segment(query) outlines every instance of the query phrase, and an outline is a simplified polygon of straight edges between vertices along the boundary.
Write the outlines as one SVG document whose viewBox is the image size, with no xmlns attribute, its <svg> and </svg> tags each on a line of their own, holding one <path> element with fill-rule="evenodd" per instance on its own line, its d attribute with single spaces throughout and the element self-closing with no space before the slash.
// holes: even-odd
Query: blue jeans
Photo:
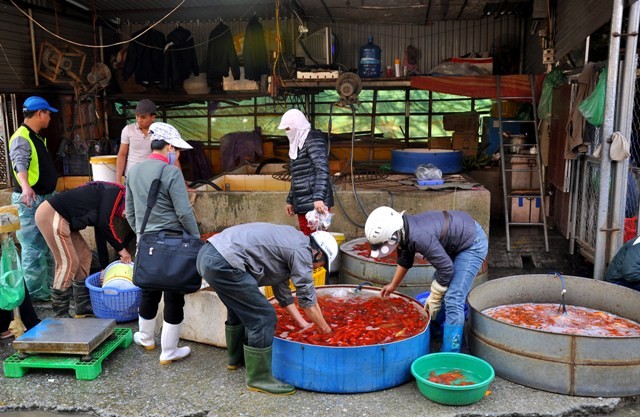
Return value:
<svg viewBox="0 0 640 417">
<path fill-rule="evenodd" d="M 31 203 L 30 208 L 21 202 L 21 193 L 14 192 L 12 195 L 12 204 L 18 205 L 18 210 L 21 228 L 15 233 L 21 246 L 21 263 L 27 287 L 32 298 L 36 300 L 46 300 L 50 299 L 50 288 L 53 283 L 55 264 L 52 254 L 43 236 L 37 227 L 35 220 L 35 214 L 37 207 L 54 194 L 44 195 L 36 195 L 36 201 Z"/>
<path fill-rule="evenodd" d="M 247 345 L 256 348 L 264 348 L 272 346 L 277 319 L 274 307 L 259 290 L 256 279 L 246 272 L 232 267 L 213 245 L 207 242 L 200 251 L 196 262 L 198 271 L 205 281 L 216 290 L 222 302 L 227 308 L 227 324 L 232 326 L 244 324 L 248 337 Z"/>
<path fill-rule="evenodd" d="M 463 325 L 465 320 L 464 315 L 464 305 L 472 284 L 475 278 L 480 270 L 488 252 L 488 239 L 482 227 L 476 222 L 476 237 L 472 246 L 466 250 L 456 255 L 453 261 L 454 265 L 454 274 L 444 297 L 444 305 L 446 309 L 446 315 L 445 324 L 454 325 Z"/>
</svg>

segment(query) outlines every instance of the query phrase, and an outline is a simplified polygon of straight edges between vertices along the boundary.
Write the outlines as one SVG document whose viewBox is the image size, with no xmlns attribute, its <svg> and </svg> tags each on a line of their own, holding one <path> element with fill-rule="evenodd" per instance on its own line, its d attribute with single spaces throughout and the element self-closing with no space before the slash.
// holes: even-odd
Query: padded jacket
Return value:
<svg viewBox="0 0 640 417">
<path fill-rule="evenodd" d="M 633 284 L 640 282 L 640 244 L 634 245 L 637 239 L 631 239 L 624 244 L 618 251 L 608 266 L 604 275 L 604 280 L 608 282 L 618 283 L 622 281 Z"/>
<path fill-rule="evenodd" d="M 298 157 L 290 162 L 290 170 L 292 175 L 291 182 L 291 187 L 287 199 L 287 203 L 293 205 L 295 214 L 304 214 L 314 209 L 314 201 L 323 201 L 328 208 L 334 206 L 331 180 L 328 166 L 327 149 L 324 134 L 317 130 L 311 130 L 308 135 L 303 146 L 298 152 Z"/>
<path fill-rule="evenodd" d="M 397 264 L 408 269 L 412 267 L 416 253 L 420 253 L 436 270 L 435 280 L 442 286 L 448 287 L 453 277 L 454 271 L 453 261 L 457 255 L 471 247 L 474 243 L 476 236 L 476 221 L 467 213 L 462 211 L 448 210 L 450 216 L 449 227 L 445 230 L 445 220 L 443 211 L 428 211 L 414 215 L 403 214 L 405 237 L 398 247 L 398 255 Z"/>
</svg>

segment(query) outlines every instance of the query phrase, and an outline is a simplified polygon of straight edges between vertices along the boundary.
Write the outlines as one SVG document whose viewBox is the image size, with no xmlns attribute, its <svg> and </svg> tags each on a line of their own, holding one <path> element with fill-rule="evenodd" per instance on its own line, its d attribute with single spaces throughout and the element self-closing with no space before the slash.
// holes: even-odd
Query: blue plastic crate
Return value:
<svg viewBox="0 0 640 417">
<path fill-rule="evenodd" d="M 97 318 L 114 319 L 118 322 L 132 321 L 137 319 L 141 300 L 141 289 L 137 287 L 129 289 L 120 289 L 110 288 L 105 292 L 100 283 L 100 272 L 88 276 L 86 280 L 85 284 L 89 290 L 93 312 Z"/>
</svg>

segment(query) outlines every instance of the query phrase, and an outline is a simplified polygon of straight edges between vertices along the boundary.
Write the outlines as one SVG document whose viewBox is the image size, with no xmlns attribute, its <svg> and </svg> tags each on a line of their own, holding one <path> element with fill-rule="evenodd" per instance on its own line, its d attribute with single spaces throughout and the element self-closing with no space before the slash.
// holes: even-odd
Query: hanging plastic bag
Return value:
<svg viewBox="0 0 640 417">
<path fill-rule="evenodd" d="M 1 245 L 2 254 L 0 260 L 0 309 L 5 310 L 11 310 L 19 306 L 22 302 L 25 296 L 24 289 L 24 279 L 19 256 L 12 238 L 7 238 Z"/>
<path fill-rule="evenodd" d="M 579 104 L 578 109 L 585 119 L 592 125 L 598 127 L 602 126 L 604 119 L 605 104 L 606 92 L 607 72 L 606 68 L 604 68 L 601 73 L 595 88 L 592 93 Z"/>
<path fill-rule="evenodd" d="M 552 103 L 553 89 L 561 85 L 564 81 L 564 74 L 560 67 L 554 67 L 546 76 L 543 82 L 541 97 L 537 109 L 539 119 L 549 121 L 552 117 Z"/>
</svg>

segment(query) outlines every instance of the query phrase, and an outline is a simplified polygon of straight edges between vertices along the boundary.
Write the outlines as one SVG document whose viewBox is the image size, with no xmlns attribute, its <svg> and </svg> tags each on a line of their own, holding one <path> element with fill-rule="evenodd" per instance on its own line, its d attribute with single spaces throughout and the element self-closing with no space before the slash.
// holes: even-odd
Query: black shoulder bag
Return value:
<svg viewBox="0 0 640 417">
<path fill-rule="evenodd" d="M 137 252 L 134 263 L 134 275 L 133 280 L 134 284 L 143 289 L 174 292 L 187 294 L 200 290 L 202 279 L 196 268 L 196 260 L 199 250 L 204 244 L 201 239 L 192 237 L 185 230 L 177 231 L 163 230 L 159 232 L 144 233 L 151 210 L 156 204 L 161 183 L 160 179 L 164 170 L 164 166 L 159 177 L 152 182 L 147 199 L 147 207 L 140 231 L 140 237 L 137 247 Z"/>
</svg>

